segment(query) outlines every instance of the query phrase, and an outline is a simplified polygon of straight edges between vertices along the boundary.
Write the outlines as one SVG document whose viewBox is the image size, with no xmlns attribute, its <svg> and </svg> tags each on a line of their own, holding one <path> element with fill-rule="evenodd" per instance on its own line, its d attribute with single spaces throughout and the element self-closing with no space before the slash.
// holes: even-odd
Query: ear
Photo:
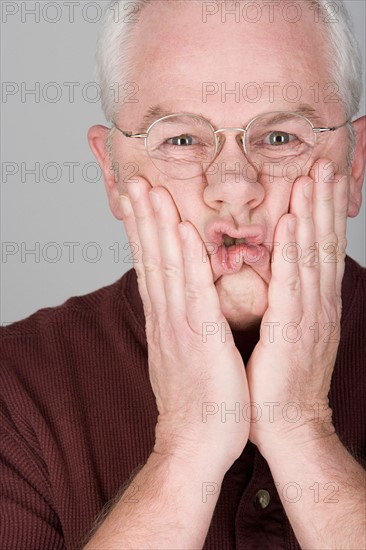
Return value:
<svg viewBox="0 0 366 550">
<path fill-rule="evenodd" d="M 115 179 L 115 175 L 112 166 L 112 160 L 109 155 L 106 146 L 106 142 L 109 131 L 108 127 L 97 125 L 90 128 L 88 132 L 88 137 L 89 145 L 101 168 L 103 175 L 110 208 L 113 214 L 117 219 L 122 220 L 123 218 L 120 206 L 120 193 L 118 188 L 118 184 Z"/>
<path fill-rule="evenodd" d="M 353 217 L 357 216 L 361 207 L 362 201 L 362 188 L 365 174 L 366 156 L 366 116 L 364 116 L 353 122 L 356 134 L 356 140 L 353 163 L 352 165 L 350 181 L 350 194 L 348 216 Z"/>
</svg>

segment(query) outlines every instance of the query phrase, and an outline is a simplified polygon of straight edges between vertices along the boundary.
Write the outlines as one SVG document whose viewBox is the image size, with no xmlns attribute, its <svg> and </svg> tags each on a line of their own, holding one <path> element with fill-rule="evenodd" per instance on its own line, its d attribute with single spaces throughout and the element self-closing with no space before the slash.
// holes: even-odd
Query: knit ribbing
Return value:
<svg viewBox="0 0 366 550">
<path fill-rule="evenodd" d="M 58 307 L 40 310 L 26 319 L 0 329 L 0 427 L 1 433 L 0 464 L 0 550 L 61 549 L 78 549 L 102 508 L 130 478 L 132 472 L 145 463 L 153 447 L 157 410 L 149 381 L 143 309 L 138 292 L 135 273 L 131 270 L 115 283 L 84 296 L 71 298 Z M 225 550 L 257 548 L 266 538 L 258 529 L 267 530 L 268 548 L 298 548 L 278 497 L 267 465 L 253 445 L 249 444 L 226 475 L 205 546 L 207 550 Z M 365 363 L 366 351 L 365 324 L 366 270 L 347 257 L 343 291 L 343 311 L 341 341 L 333 378 L 330 398 L 337 430 L 345 445 L 357 455 L 365 455 L 366 435 Z M 271 503 L 266 511 L 258 511 L 253 504 L 254 495 L 260 487 L 271 491 Z M 138 500 L 138 486 L 134 497 Z"/>
</svg>

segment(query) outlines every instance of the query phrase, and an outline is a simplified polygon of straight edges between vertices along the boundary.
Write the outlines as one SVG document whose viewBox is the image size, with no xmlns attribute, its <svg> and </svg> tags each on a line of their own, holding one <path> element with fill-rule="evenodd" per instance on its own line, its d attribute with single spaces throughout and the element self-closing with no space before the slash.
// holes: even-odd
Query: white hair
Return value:
<svg viewBox="0 0 366 550">
<path fill-rule="evenodd" d="M 111 0 L 107 5 L 97 40 L 96 61 L 96 76 L 101 88 L 101 99 L 103 112 L 108 121 L 116 120 L 121 106 L 120 97 L 125 85 L 132 80 L 131 55 L 134 49 L 133 38 L 133 32 L 142 10 L 149 4 L 158 0 Z M 338 88 L 338 94 L 342 102 L 346 120 L 350 119 L 356 115 L 359 109 L 362 92 L 362 58 L 359 46 L 354 34 L 352 21 L 345 6 L 344 0 L 304 0 L 314 6 L 314 12 L 318 11 L 325 39 L 329 45 L 329 61 L 328 74 Z M 350 153 L 348 161 L 351 161 L 354 145 L 354 138 L 353 127 L 349 123 L 350 143 Z M 110 153 L 110 133 L 107 145 Z M 174 2 L 183 0 L 168 0 Z M 203 0 L 188 0 L 200 2 Z M 115 94 L 118 86 L 119 93 Z M 219 2 L 224 0 L 213 0 Z"/>
</svg>

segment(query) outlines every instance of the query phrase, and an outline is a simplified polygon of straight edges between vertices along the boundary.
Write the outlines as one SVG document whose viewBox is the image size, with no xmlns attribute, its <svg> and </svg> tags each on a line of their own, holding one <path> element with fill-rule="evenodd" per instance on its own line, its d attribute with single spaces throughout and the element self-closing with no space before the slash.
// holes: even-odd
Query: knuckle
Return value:
<svg viewBox="0 0 366 550">
<path fill-rule="evenodd" d="M 314 250 L 309 249 L 306 253 L 302 255 L 300 262 L 301 262 L 301 266 L 305 268 L 317 268 L 318 266 L 318 259 L 316 254 L 314 254 Z"/>
<path fill-rule="evenodd" d="M 286 285 L 288 292 L 292 295 L 298 295 L 301 289 L 300 278 L 298 275 L 294 275 L 287 280 Z"/>
<path fill-rule="evenodd" d="M 343 223 L 346 218 L 347 218 L 348 212 L 348 202 L 344 202 L 335 213 L 335 221 L 336 223 L 339 222 Z"/>
<path fill-rule="evenodd" d="M 135 218 L 138 223 L 139 226 L 143 226 L 143 225 L 148 223 L 150 221 L 146 212 L 135 212 Z"/>
<path fill-rule="evenodd" d="M 159 341 L 163 328 L 163 324 L 155 312 L 152 309 L 146 319 L 146 330 L 147 338 L 150 343 Z"/>
<path fill-rule="evenodd" d="M 149 258 L 144 257 L 146 258 L 143 258 L 143 265 L 146 273 L 150 273 L 154 272 L 158 270 L 160 266 L 160 259 L 152 257 L 147 257 Z"/>
<path fill-rule="evenodd" d="M 346 255 L 346 252 L 344 251 L 338 251 L 336 255 L 336 263 L 343 263 L 345 259 Z"/>
<path fill-rule="evenodd" d="M 338 320 L 337 316 L 338 306 L 339 301 L 336 294 L 335 289 L 329 289 L 329 292 L 324 292 L 321 297 L 322 320 L 323 324 L 328 323 L 333 323 Z"/>
<path fill-rule="evenodd" d="M 142 298 L 144 314 L 145 318 L 145 324 L 147 327 L 150 322 L 152 315 L 152 310 L 150 302 L 149 303 L 146 299 Z"/>
<path fill-rule="evenodd" d="M 185 290 L 186 298 L 190 300 L 197 301 L 201 298 L 202 294 L 202 292 L 195 286 L 191 284 L 187 284 Z"/>
<path fill-rule="evenodd" d="M 145 273 L 142 265 L 140 262 L 136 262 L 135 264 L 134 262 L 134 267 L 137 277 L 138 281 L 145 282 Z"/>
<path fill-rule="evenodd" d="M 338 246 L 338 238 L 336 233 L 334 232 L 329 232 L 320 239 L 321 246 L 322 250 L 326 251 L 331 248 L 333 248 Z"/>
<path fill-rule="evenodd" d="M 171 226 L 167 221 L 163 220 L 159 220 L 159 224 L 158 227 L 159 231 L 163 233 L 164 232 L 170 232 L 171 230 Z"/>
<path fill-rule="evenodd" d="M 301 218 L 307 225 L 313 222 L 313 213 L 311 208 L 307 208 L 306 211 L 304 208 L 301 214 Z"/>
<path fill-rule="evenodd" d="M 344 237 L 338 240 L 338 254 L 340 258 L 344 258 L 345 256 L 348 243 L 347 238 Z"/>
<path fill-rule="evenodd" d="M 172 263 L 168 262 L 164 264 L 163 269 L 164 275 L 168 278 L 174 278 L 179 274 L 179 270 L 178 266 Z"/>
<path fill-rule="evenodd" d="M 329 189 L 324 189 L 321 194 L 320 199 L 323 204 L 327 206 L 329 205 L 333 206 L 334 200 L 333 194 L 332 190 L 328 188 Z"/>
</svg>

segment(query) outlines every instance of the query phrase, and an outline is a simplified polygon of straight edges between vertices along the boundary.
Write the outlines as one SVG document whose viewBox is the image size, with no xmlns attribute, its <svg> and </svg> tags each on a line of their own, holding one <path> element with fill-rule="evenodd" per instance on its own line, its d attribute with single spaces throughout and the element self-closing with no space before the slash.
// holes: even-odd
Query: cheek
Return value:
<svg viewBox="0 0 366 550">
<path fill-rule="evenodd" d="M 189 221 L 199 230 L 209 214 L 209 210 L 207 206 L 203 201 L 202 195 L 198 194 L 187 193 L 183 188 L 175 188 L 173 189 L 169 189 L 176 205 L 182 221 Z"/>
<path fill-rule="evenodd" d="M 209 212 L 209 208 L 205 203 L 203 199 L 204 184 L 201 178 L 186 180 L 173 180 L 167 176 L 159 172 L 157 173 L 156 185 L 164 187 L 171 195 L 173 199 L 182 220 L 183 221 L 190 221 L 199 229 L 202 222 L 205 219 L 206 211 Z"/>
<path fill-rule="evenodd" d="M 258 207 L 264 217 L 269 230 L 273 229 L 281 216 L 289 211 L 290 202 L 293 185 L 293 182 L 280 179 L 282 180 L 274 180 L 271 182 L 267 182 L 263 184 L 265 189 L 265 198 L 261 205 Z"/>
<path fill-rule="evenodd" d="M 147 180 L 151 185 L 152 187 L 160 185 L 166 188 L 165 180 L 165 176 L 158 171 L 144 151 L 133 146 L 125 146 L 118 149 L 114 148 L 114 162 L 115 174 L 120 192 L 126 192 L 126 185 L 127 181 L 132 180 L 137 177 L 140 176 Z"/>
</svg>

